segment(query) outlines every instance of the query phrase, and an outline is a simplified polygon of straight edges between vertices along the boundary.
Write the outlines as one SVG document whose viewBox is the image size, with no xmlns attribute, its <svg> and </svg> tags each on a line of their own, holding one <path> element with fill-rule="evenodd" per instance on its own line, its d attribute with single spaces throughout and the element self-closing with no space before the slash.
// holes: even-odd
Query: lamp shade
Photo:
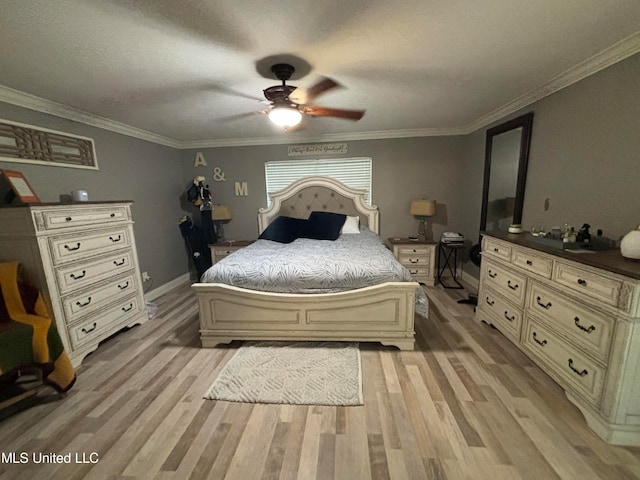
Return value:
<svg viewBox="0 0 640 480">
<path fill-rule="evenodd" d="M 289 106 L 277 106 L 272 109 L 269 113 L 269 119 L 275 124 L 281 127 L 292 127 L 297 125 L 301 120 L 302 116 L 300 112 L 295 107 Z"/>
<path fill-rule="evenodd" d="M 225 205 L 214 205 L 212 212 L 212 219 L 215 221 L 223 221 L 232 219 L 232 215 L 231 211 L 229 207 Z"/>
<path fill-rule="evenodd" d="M 436 200 L 426 200 L 422 199 L 412 201 L 410 207 L 410 214 L 416 216 L 431 216 L 435 215 L 436 209 Z"/>
</svg>

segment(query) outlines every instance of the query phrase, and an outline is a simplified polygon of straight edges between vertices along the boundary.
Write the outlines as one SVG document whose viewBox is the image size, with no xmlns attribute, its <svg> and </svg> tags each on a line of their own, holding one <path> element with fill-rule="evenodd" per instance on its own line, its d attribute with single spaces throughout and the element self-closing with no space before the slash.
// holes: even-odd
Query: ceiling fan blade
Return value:
<svg viewBox="0 0 640 480">
<path fill-rule="evenodd" d="M 304 114 L 312 116 L 332 117 L 341 118 L 352 120 L 356 121 L 361 119 L 364 115 L 365 111 L 363 110 L 350 110 L 330 108 L 326 107 L 314 106 L 305 106 L 300 109 Z"/>
<path fill-rule="evenodd" d="M 298 88 L 289 95 L 290 100 L 298 104 L 305 104 L 309 103 L 322 94 L 336 87 L 340 87 L 342 86 L 330 78 L 324 77 L 322 79 L 312 86 L 308 88 Z"/>
</svg>

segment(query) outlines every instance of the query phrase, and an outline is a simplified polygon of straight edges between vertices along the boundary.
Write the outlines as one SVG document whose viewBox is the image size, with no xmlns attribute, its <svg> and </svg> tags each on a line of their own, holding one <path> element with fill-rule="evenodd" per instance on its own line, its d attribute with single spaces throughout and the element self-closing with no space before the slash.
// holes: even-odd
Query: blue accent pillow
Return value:
<svg viewBox="0 0 640 480">
<path fill-rule="evenodd" d="M 340 236 L 340 232 L 346 220 L 346 215 L 332 212 L 313 211 L 309 217 L 307 227 L 304 236 L 307 238 L 322 240 L 335 240 Z"/>
<path fill-rule="evenodd" d="M 304 235 L 308 221 L 304 219 L 283 216 L 279 216 L 265 229 L 259 237 L 259 239 L 264 239 L 282 243 L 291 243 L 296 239 Z"/>
</svg>

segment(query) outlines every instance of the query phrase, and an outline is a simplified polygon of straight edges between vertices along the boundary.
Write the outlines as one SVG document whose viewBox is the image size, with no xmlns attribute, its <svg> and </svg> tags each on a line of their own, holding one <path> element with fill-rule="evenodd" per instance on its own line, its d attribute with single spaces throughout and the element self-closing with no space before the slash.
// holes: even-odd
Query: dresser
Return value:
<svg viewBox="0 0 640 480">
<path fill-rule="evenodd" d="M 38 204 L 0 208 L 0 261 L 18 261 L 23 265 L 25 277 L 41 291 L 54 318 L 65 348 L 74 366 L 78 366 L 85 356 L 97 348 L 99 343 L 122 328 L 145 322 L 147 317 L 133 231 L 130 202 L 84 202 L 71 204 Z"/>
<path fill-rule="evenodd" d="M 394 237 L 388 239 L 394 255 L 402 265 L 406 267 L 416 281 L 428 286 L 435 286 L 435 258 L 437 245 L 433 242 L 425 241 L 414 241 L 407 238 L 402 238 Z"/>
<path fill-rule="evenodd" d="M 209 244 L 211 255 L 212 264 L 215 264 L 223 258 L 238 250 L 251 244 L 254 241 L 244 240 L 238 241 L 224 241 L 213 244 Z"/>
<path fill-rule="evenodd" d="M 581 410 L 590 428 L 606 441 L 613 444 L 640 446 L 640 263 L 623 259 L 618 250 L 590 252 L 556 249 L 536 242 L 525 234 L 515 235 L 496 232 L 483 234 L 481 268 L 476 319 L 492 325 L 508 338 L 564 389 L 568 399 Z"/>
</svg>

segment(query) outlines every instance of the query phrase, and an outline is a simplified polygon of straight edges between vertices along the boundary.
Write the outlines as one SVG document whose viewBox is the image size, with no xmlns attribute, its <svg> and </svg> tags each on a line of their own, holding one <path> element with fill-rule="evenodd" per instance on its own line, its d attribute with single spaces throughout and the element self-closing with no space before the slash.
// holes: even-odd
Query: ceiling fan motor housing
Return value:
<svg viewBox="0 0 640 480">
<path fill-rule="evenodd" d="M 287 105 L 296 106 L 289 100 L 289 96 L 297 87 L 284 84 L 292 76 L 296 69 L 292 65 L 281 63 L 272 66 L 271 69 L 276 78 L 282 81 L 282 85 L 273 86 L 263 90 L 266 99 L 274 103 L 274 105 Z"/>
</svg>

